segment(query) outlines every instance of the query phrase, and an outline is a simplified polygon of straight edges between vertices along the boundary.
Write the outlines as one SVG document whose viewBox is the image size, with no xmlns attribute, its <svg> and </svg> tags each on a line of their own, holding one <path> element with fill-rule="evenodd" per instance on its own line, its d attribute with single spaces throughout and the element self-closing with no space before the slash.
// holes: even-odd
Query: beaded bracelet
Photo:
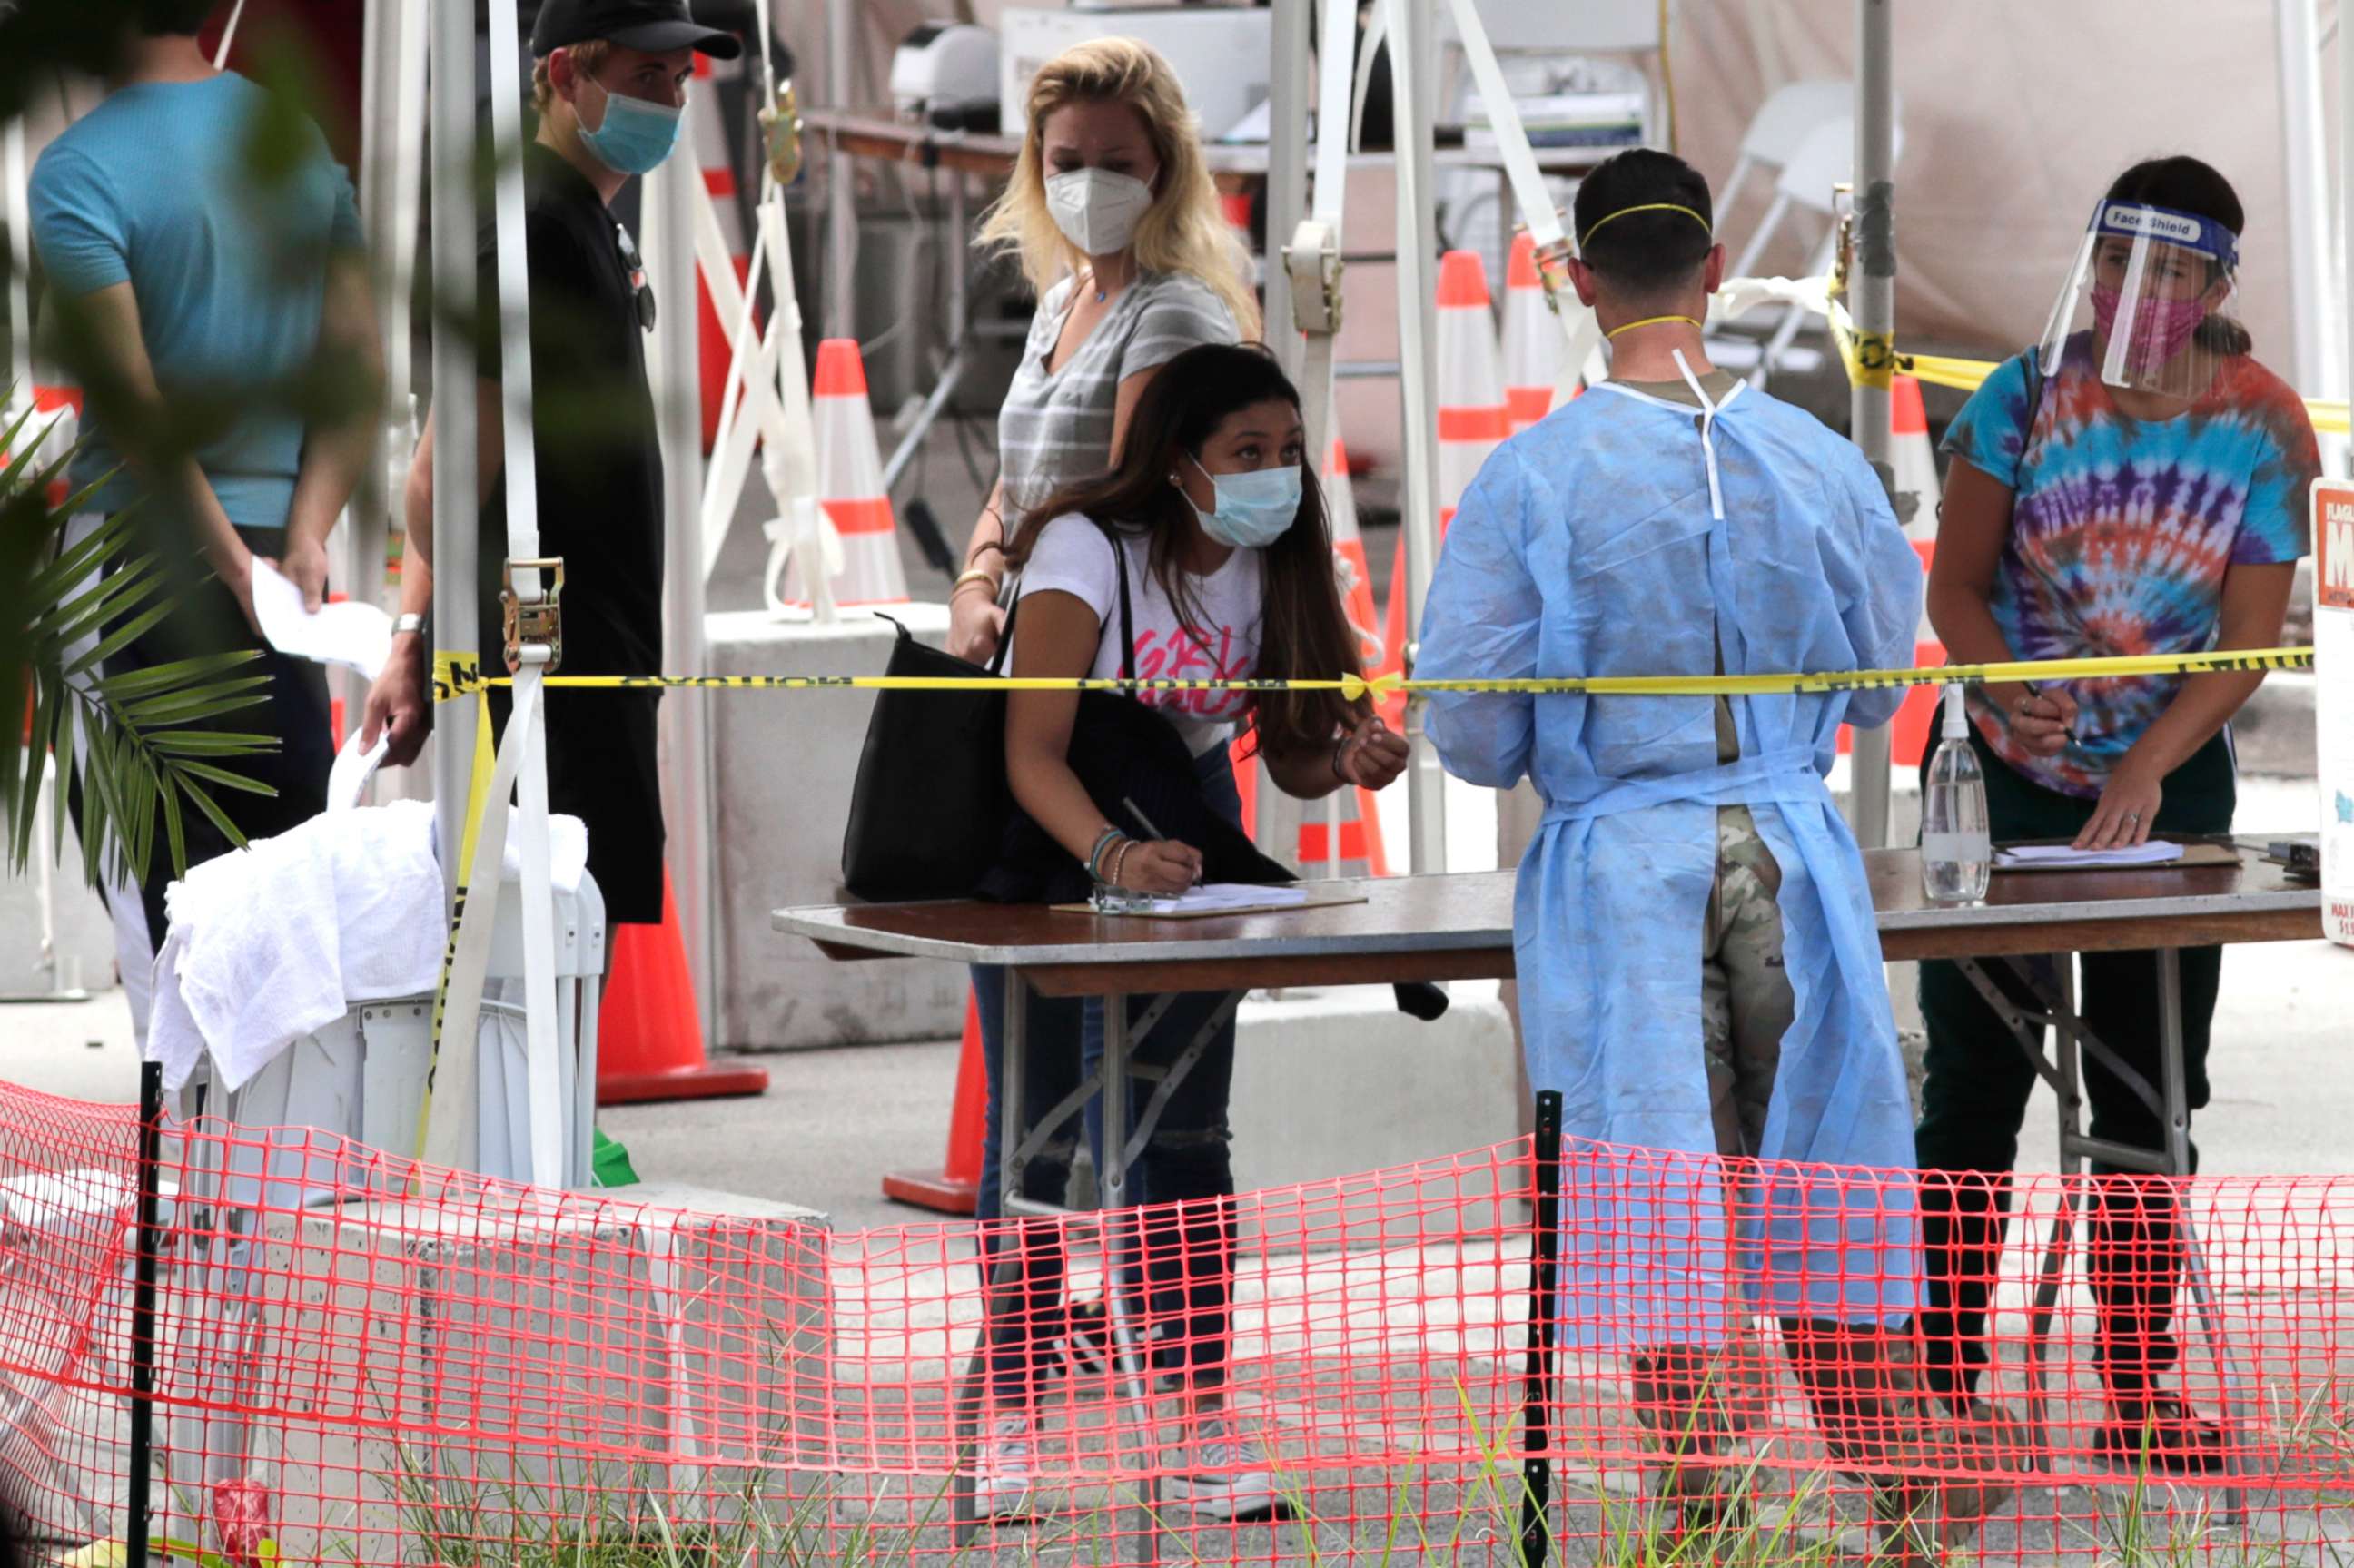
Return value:
<svg viewBox="0 0 2354 1568">
<path fill-rule="evenodd" d="M 1123 869 L 1126 855 L 1135 845 L 1136 841 L 1124 836 L 1114 856 L 1111 874 L 1108 880 L 1110 885 L 1119 886 Z"/>
<path fill-rule="evenodd" d="M 1106 849 L 1113 842 L 1126 836 L 1120 829 L 1108 825 L 1104 829 L 1096 842 L 1087 860 L 1087 865 L 1091 877 L 1099 882 L 1107 880 L 1100 873 L 1100 863 Z"/>
</svg>

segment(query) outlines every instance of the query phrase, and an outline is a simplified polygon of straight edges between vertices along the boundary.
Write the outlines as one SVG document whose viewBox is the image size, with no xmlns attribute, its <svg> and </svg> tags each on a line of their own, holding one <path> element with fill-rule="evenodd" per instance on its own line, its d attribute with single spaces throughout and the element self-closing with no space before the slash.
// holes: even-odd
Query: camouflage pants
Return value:
<svg viewBox="0 0 2354 1568">
<path fill-rule="evenodd" d="M 1795 997 L 1785 970 L 1782 920 L 1776 900 L 1783 875 L 1746 806 L 1727 806 L 1717 810 L 1717 873 L 1708 905 L 1702 939 L 1702 1007 L 1707 1073 L 1716 1147 L 1726 1157 L 1753 1154 L 1760 1148 L 1784 1035 L 1794 1019 Z"/>
</svg>

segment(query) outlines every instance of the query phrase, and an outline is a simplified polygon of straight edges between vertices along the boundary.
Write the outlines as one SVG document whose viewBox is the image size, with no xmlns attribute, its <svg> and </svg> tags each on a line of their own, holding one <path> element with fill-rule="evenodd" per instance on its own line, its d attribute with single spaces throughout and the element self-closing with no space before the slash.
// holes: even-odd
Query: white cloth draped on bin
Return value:
<svg viewBox="0 0 2354 1568">
<path fill-rule="evenodd" d="M 431 802 L 396 801 L 382 807 L 321 814 L 292 831 L 195 866 L 167 892 L 168 936 L 158 957 L 146 1056 L 164 1065 L 168 1088 L 182 1087 L 207 1050 L 225 1089 L 236 1090 L 297 1040 L 341 1019 L 355 1003 L 432 994 L 448 933 Z M 551 816 L 552 882 L 559 891 L 577 891 L 586 861 L 586 831 L 577 817 Z M 516 875 L 519 862 L 511 825 L 506 873 Z"/>
</svg>

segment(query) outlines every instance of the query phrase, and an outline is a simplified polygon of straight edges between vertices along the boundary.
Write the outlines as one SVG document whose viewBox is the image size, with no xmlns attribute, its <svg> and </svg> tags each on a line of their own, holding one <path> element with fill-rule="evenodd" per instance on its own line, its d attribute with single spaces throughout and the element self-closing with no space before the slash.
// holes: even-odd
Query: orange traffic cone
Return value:
<svg viewBox="0 0 2354 1568">
<path fill-rule="evenodd" d="M 1564 347 L 1563 335 L 1552 317 L 1534 258 L 1534 240 L 1529 234 L 1516 235 L 1511 254 L 1503 313 L 1502 373 L 1511 432 L 1515 435 L 1542 420 L 1550 410 Z"/>
<path fill-rule="evenodd" d="M 1931 442 L 1920 383 L 1913 376 L 1899 375 L 1893 377 L 1891 395 L 1892 466 L 1900 514 L 1909 538 L 1930 541 L 1935 536 L 1940 492 L 1934 446 Z M 1903 516 L 1903 500 L 1907 495 L 1918 498 L 1910 516 Z"/>
<path fill-rule="evenodd" d="M 714 62 L 708 56 L 695 55 L 695 89 L 688 98 L 689 130 L 706 189 L 711 196 L 739 284 L 748 285 L 750 260 L 738 200 L 738 186 L 720 118 L 716 81 L 739 74 L 741 62 Z M 698 276 L 699 362 L 704 452 L 713 451 L 720 422 L 732 352 L 728 330 L 736 323 L 723 322 L 706 283 Z M 750 326 L 756 338 L 762 326 L 756 308 Z"/>
<path fill-rule="evenodd" d="M 1438 498 L 1438 530 L 1440 544 L 1464 493 L 1487 459 L 1511 432 L 1484 268 L 1477 252 L 1455 250 L 1443 255 L 1437 288 L 1437 364 Z M 1404 652 L 1412 630 L 1407 625 L 1407 577 L 1405 532 L 1401 530 L 1396 546 L 1384 628 L 1384 674 L 1403 669 Z M 1384 706 L 1384 718 L 1395 728 L 1403 723 L 1404 699 L 1395 697 Z"/>
<path fill-rule="evenodd" d="M 987 1100 L 978 998 L 969 993 L 943 1168 L 936 1171 L 886 1171 L 882 1180 L 882 1191 L 887 1199 L 943 1213 L 970 1216 L 975 1213 L 982 1158 Z"/>
<path fill-rule="evenodd" d="M 657 927 L 630 923 L 619 926 L 600 1009 L 597 1087 L 599 1106 L 760 1094 L 768 1087 L 769 1074 L 758 1067 L 715 1067 L 707 1059 L 672 887 L 665 871 L 662 923 Z"/>
<path fill-rule="evenodd" d="M 1926 577 L 1934 556 L 1940 494 L 1934 447 L 1930 439 L 1920 383 L 1909 375 L 1893 377 L 1891 400 L 1892 464 L 1899 506 L 1907 494 L 1917 497 L 1917 503 L 1905 525 Z M 1892 757 L 1898 766 L 1917 767 L 1933 743 L 1931 736 L 1939 694 L 1936 687 L 1920 686 L 1910 689 L 1892 725 Z M 1915 665 L 1926 667 L 1946 663 L 1946 652 L 1929 621 L 1925 601 L 1916 630 Z"/>
<path fill-rule="evenodd" d="M 1480 467 L 1511 430 L 1490 295 L 1481 261 L 1477 252 L 1456 250 L 1443 256 L 1438 281 L 1436 344 L 1440 538 Z"/>
<path fill-rule="evenodd" d="M 841 539 L 842 568 L 832 577 L 837 605 L 901 603 L 908 600 L 891 503 L 883 488 L 881 461 L 873 422 L 862 358 L 854 339 L 830 339 L 820 343 L 814 373 L 811 409 L 818 459 L 818 486 L 821 505 Z M 805 564 L 797 551 L 785 575 L 782 598 L 789 604 L 807 604 L 809 596 L 801 576 Z"/>
<path fill-rule="evenodd" d="M 1304 802 L 1297 848 L 1301 874 L 1310 879 L 1386 876 L 1388 873 L 1376 804 L 1370 791 L 1351 788 L 1319 801 Z M 1257 790 L 1260 771 L 1252 741 L 1240 737 L 1230 742 L 1230 757 L 1242 810 L 1240 825 L 1246 835 L 1257 838 Z M 1338 860 L 1334 859 L 1333 842 L 1337 834 Z"/>
</svg>

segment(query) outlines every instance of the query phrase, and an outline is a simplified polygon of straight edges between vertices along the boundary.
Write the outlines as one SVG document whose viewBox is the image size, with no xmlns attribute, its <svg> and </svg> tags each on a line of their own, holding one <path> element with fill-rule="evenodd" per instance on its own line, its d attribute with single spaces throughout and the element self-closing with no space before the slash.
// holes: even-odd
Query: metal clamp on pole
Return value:
<svg viewBox="0 0 2354 1568">
<path fill-rule="evenodd" d="M 760 109 L 758 118 L 763 132 L 765 160 L 770 177 L 780 189 L 790 185 L 801 167 L 803 154 L 801 141 L 803 127 L 793 82 L 789 78 L 777 83 L 773 105 Z"/>
<path fill-rule="evenodd" d="M 1337 335 L 1343 321 L 1341 282 L 1344 265 L 1341 252 L 1339 222 L 1311 216 L 1301 219 L 1282 254 L 1296 323 L 1306 341 L 1302 379 L 1304 435 L 1311 466 L 1320 471 L 1331 440 L 1331 376 Z"/>
<path fill-rule="evenodd" d="M 543 647 L 547 651 L 543 673 L 554 673 L 560 668 L 562 653 L 560 596 L 565 578 L 562 557 L 509 559 L 503 564 L 501 599 L 504 655 L 510 668 L 520 665 L 525 645 Z M 543 597 L 525 600 L 515 591 L 514 576 L 517 569 L 549 572 L 550 581 Z"/>
<path fill-rule="evenodd" d="M 1292 285 L 1296 323 L 1302 332 L 1332 335 L 1340 331 L 1342 320 L 1341 278 L 1343 266 L 1337 228 L 1312 217 L 1301 219 L 1289 244 L 1284 248 L 1283 258 Z"/>
</svg>

